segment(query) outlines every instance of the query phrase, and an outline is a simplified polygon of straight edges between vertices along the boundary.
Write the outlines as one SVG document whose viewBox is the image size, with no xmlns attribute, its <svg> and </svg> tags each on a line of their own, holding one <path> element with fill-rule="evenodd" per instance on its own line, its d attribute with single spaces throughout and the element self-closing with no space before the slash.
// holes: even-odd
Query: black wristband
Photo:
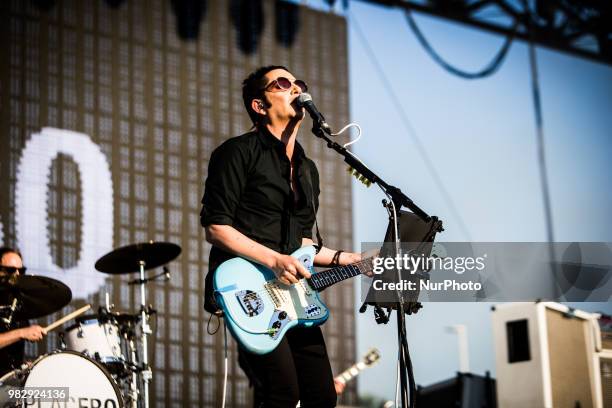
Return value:
<svg viewBox="0 0 612 408">
<path fill-rule="evenodd" d="M 345 251 L 341 250 L 337 250 L 339 251 L 336 251 L 329 266 L 340 266 L 339 260 L 340 258 L 340 254 Z"/>
</svg>

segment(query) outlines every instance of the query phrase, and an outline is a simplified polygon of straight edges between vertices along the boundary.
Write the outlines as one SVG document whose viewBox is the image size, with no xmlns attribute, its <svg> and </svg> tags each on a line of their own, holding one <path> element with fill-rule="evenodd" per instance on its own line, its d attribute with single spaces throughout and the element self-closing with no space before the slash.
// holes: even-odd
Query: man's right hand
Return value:
<svg viewBox="0 0 612 408">
<path fill-rule="evenodd" d="M 24 340 L 33 341 L 37 341 L 42 340 L 43 336 L 47 334 L 45 330 L 41 326 L 37 325 L 32 325 L 25 328 L 18 329 L 20 330 L 20 337 Z"/>
<path fill-rule="evenodd" d="M 279 254 L 275 259 L 271 268 L 276 275 L 279 281 L 284 284 L 289 285 L 297 283 L 301 277 L 310 278 L 311 276 L 307 269 L 303 266 L 299 260 L 289 255 Z"/>
</svg>

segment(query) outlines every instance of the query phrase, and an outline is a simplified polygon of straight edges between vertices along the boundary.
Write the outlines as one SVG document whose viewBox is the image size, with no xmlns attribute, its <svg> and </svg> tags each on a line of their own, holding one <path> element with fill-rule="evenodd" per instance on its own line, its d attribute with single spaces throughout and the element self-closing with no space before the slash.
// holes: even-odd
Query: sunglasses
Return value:
<svg viewBox="0 0 612 408">
<path fill-rule="evenodd" d="M 14 274 L 17 272 L 18 272 L 22 275 L 26 273 L 27 268 L 25 267 L 21 267 L 1 266 L 0 264 L 0 271 L 9 274 Z"/>
<path fill-rule="evenodd" d="M 300 88 L 302 92 L 307 92 L 308 88 L 307 84 L 302 80 L 297 79 L 293 82 L 289 79 L 285 77 L 278 77 L 263 88 L 264 91 L 268 91 L 272 92 L 277 91 L 285 91 L 291 89 L 292 85 L 294 84 Z"/>
</svg>

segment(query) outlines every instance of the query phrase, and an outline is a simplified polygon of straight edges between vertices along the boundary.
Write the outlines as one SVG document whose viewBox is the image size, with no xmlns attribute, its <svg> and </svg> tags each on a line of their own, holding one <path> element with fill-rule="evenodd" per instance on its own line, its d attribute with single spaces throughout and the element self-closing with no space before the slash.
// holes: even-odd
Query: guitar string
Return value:
<svg viewBox="0 0 612 408">
<path fill-rule="evenodd" d="M 349 266 L 356 266 L 362 275 L 365 272 L 370 272 L 374 269 L 370 268 L 366 268 L 362 271 L 363 270 L 356 265 L 364 264 L 364 267 L 372 257 L 370 257 L 356 263 L 330 269 L 319 272 L 316 272 L 312 274 L 313 277 L 319 274 L 323 274 L 336 269 L 345 268 Z M 266 289 L 256 291 L 252 291 L 246 295 L 247 297 L 250 293 L 257 294 L 265 293 L 269 294 L 269 291 Z M 344 278 L 343 276 L 342 279 L 331 283 L 334 284 L 353 277 L 358 276 L 358 274 Z M 275 282 L 273 283 L 279 282 L 278 278 L 266 282 Z M 307 280 L 306 278 L 303 278 L 298 281 L 301 282 Z M 281 283 L 280 284 L 285 286 L 289 286 Z M 312 288 L 316 290 L 318 288 Z M 280 288 L 283 290 L 288 290 L 284 289 Z"/>
</svg>

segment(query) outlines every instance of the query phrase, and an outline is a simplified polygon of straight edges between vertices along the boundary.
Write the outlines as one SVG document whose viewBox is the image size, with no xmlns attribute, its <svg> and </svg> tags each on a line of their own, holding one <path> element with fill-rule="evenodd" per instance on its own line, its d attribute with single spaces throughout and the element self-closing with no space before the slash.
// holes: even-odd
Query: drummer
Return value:
<svg viewBox="0 0 612 408">
<path fill-rule="evenodd" d="M 32 341 L 38 341 L 42 339 L 46 333 L 44 329 L 38 325 L 29 325 L 28 320 L 13 321 L 8 327 L 4 320 L 0 319 L 0 376 L 20 366 L 24 361 L 24 352 L 25 340 Z M 0 285 L 5 285 L 7 280 L 25 273 L 26 269 L 23 264 L 20 252 L 14 248 L 6 247 L 0 247 Z M 12 300 L 4 296 L 0 296 L 0 305 L 9 306 Z M 7 317 L 9 313 L 5 310 L 1 317 Z"/>
</svg>

